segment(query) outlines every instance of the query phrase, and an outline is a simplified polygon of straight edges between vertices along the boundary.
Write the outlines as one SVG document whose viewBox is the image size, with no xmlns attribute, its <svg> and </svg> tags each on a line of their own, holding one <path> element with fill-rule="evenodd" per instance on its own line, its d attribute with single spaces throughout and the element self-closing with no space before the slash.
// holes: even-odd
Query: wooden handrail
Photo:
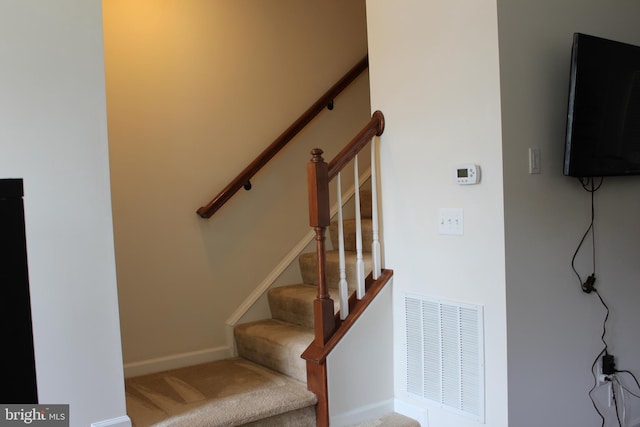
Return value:
<svg viewBox="0 0 640 427">
<path fill-rule="evenodd" d="M 248 184 L 251 178 L 265 165 L 314 118 L 326 107 L 333 101 L 335 97 L 339 94 L 363 72 L 368 68 L 368 56 L 365 56 L 310 107 L 288 128 L 274 141 L 230 183 L 206 205 L 201 207 L 197 211 L 198 215 L 204 218 L 209 218 L 217 211 L 241 188 Z"/>
<path fill-rule="evenodd" d="M 360 151 L 370 142 L 373 137 L 382 135 L 385 125 L 384 114 L 380 111 L 375 111 L 370 120 L 352 140 L 340 151 L 328 165 L 328 176 L 329 180 L 333 179 L 357 154 Z"/>
<path fill-rule="evenodd" d="M 320 364 L 325 362 L 326 358 L 354 324 L 379 293 L 390 280 L 393 275 L 393 270 L 383 269 L 379 278 L 374 280 L 371 274 L 366 278 L 366 293 L 361 300 L 357 300 L 355 296 L 355 292 L 349 297 L 349 311 L 350 315 L 343 321 L 340 320 L 339 313 L 335 315 L 336 329 L 329 339 L 323 346 L 319 346 L 314 342 L 302 353 L 302 358 L 311 362 Z"/>
<path fill-rule="evenodd" d="M 319 344 L 314 340 L 300 356 L 306 361 L 307 377 L 307 388 L 317 395 L 318 400 L 316 408 L 316 427 L 329 427 L 329 402 L 327 378 L 328 378 L 326 359 L 329 354 L 342 339 L 380 292 L 390 282 L 394 271 L 382 269 L 381 276 L 374 280 L 370 274 L 367 278 L 367 291 L 361 300 L 356 300 L 355 293 L 349 298 L 350 314 L 344 321 L 340 321 L 339 314 L 334 317 L 337 327 L 325 344 Z"/>
<path fill-rule="evenodd" d="M 307 388 L 317 395 L 316 419 L 317 427 L 327 427 L 329 423 L 328 392 L 326 359 L 328 355 L 369 305 L 380 291 L 390 280 L 393 274 L 392 270 L 382 270 L 381 274 L 376 280 L 370 274 L 365 281 L 366 294 L 358 301 L 353 294 L 349 301 L 349 315 L 343 322 L 334 312 L 334 303 L 329 294 L 325 277 L 326 261 L 325 248 L 326 230 L 330 223 L 329 190 L 329 183 L 374 137 L 382 135 L 385 125 L 384 115 L 379 111 L 375 111 L 370 120 L 354 138 L 327 164 L 322 157 L 323 151 L 317 148 L 311 151 L 312 158 L 307 167 L 310 224 L 315 232 L 316 248 L 318 259 L 317 264 L 318 292 L 313 304 L 314 312 L 314 340 L 301 356 L 306 360 L 307 374 Z"/>
<path fill-rule="evenodd" d="M 334 332 L 335 326 L 333 311 L 333 301 L 330 297 L 325 278 L 325 238 L 326 230 L 330 223 L 329 190 L 329 182 L 343 168 L 369 143 L 374 136 L 379 136 L 383 133 L 385 124 L 383 112 L 375 111 L 369 121 L 347 145 L 327 164 L 322 157 L 323 151 L 317 148 L 312 150 L 312 158 L 307 167 L 307 173 L 309 204 L 309 212 L 310 226 L 315 230 L 316 249 L 318 256 L 318 297 L 314 302 L 315 345 L 323 346 Z"/>
</svg>

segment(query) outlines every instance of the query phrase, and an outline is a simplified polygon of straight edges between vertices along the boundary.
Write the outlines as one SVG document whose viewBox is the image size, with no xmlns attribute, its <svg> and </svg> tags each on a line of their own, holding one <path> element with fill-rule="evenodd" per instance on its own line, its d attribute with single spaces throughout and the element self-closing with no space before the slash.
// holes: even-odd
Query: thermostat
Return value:
<svg viewBox="0 0 640 427">
<path fill-rule="evenodd" d="M 472 164 L 464 164 L 456 167 L 454 172 L 454 176 L 457 183 L 461 185 L 477 184 L 480 179 L 480 173 L 479 166 Z"/>
</svg>

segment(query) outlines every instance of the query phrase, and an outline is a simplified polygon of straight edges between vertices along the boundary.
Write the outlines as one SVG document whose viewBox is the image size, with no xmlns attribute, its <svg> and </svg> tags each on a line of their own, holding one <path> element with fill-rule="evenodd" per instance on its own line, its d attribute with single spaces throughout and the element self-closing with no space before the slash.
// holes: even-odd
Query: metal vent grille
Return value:
<svg viewBox="0 0 640 427">
<path fill-rule="evenodd" d="M 484 422 L 484 357 L 483 316 L 482 307 L 471 305 L 440 301 L 419 296 L 405 295 L 406 329 L 406 391 L 411 394 L 428 400 Z"/>
</svg>

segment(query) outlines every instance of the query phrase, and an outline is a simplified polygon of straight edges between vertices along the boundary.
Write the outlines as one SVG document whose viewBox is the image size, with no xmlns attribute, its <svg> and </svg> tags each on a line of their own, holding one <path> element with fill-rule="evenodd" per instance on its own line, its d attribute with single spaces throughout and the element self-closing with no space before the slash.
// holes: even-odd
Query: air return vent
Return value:
<svg viewBox="0 0 640 427">
<path fill-rule="evenodd" d="M 481 306 L 447 302 L 411 295 L 405 295 L 406 329 L 406 391 L 411 395 L 426 399 L 442 406 L 484 422 L 484 363 L 483 314 Z"/>
</svg>

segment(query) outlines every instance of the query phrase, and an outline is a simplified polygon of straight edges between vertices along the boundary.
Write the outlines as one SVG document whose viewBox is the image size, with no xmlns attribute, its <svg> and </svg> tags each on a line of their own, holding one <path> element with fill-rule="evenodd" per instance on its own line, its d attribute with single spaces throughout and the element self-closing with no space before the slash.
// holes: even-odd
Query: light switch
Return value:
<svg viewBox="0 0 640 427">
<path fill-rule="evenodd" d="M 540 159 L 540 149 L 536 147 L 529 147 L 529 174 L 541 174 Z"/>
<path fill-rule="evenodd" d="M 439 234 L 448 235 L 463 235 L 464 228 L 463 209 L 459 208 L 439 208 L 438 213 L 438 230 Z"/>
</svg>

